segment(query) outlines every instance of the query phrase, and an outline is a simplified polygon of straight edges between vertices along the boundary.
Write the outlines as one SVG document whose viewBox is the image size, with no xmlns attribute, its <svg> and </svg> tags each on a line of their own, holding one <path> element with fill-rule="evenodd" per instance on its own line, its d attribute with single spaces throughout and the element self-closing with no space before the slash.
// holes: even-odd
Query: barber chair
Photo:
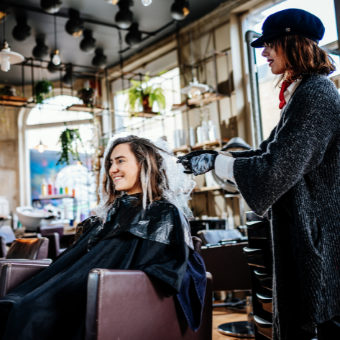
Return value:
<svg viewBox="0 0 340 340">
<path fill-rule="evenodd" d="M 61 249 L 60 246 L 60 234 L 56 232 L 53 233 L 44 235 L 44 237 L 48 239 L 49 241 L 48 249 L 48 253 L 47 257 L 53 260 L 55 260 L 62 252 L 66 250 L 66 248 Z M 42 236 L 39 233 L 38 232 L 38 237 Z"/>
<path fill-rule="evenodd" d="M 24 266 L 28 264 L 33 271 L 34 266 L 47 266 L 53 261 L 47 258 L 48 252 L 48 245 L 49 241 L 45 238 L 31 238 L 27 239 L 18 239 L 14 241 L 7 254 L 5 258 L 0 258 L 0 283 L 1 281 L 2 266 L 10 266 L 16 264 Z M 13 284 L 5 283 L 4 284 L 5 286 L 12 287 L 12 285 L 18 285 L 22 283 L 19 279 L 15 279 Z M 2 294 L 3 290 L 0 292 L 0 296 Z"/>
<path fill-rule="evenodd" d="M 243 253 L 243 248 L 247 245 L 246 238 L 237 230 L 206 230 L 198 232 L 198 236 L 202 239 L 204 246 L 201 251 L 201 255 L 204 260 L 207 271 L 211 273 L 214 279 L 213 284 L 213 291 L 251 291 L 251 274 L 245 257 Z M 241 338 L 255 338 L 253 322 L 245 321 L 221 324 L 218 327 L 219 332 L 225 335 Z M 229 304 L 222 303 L 220 304 L 215 304 L 214 307 L 229 307 Z"/>
<path fill-rule="evenodd" d="M 196 333 L 189 328 L 184 314 L 177 300 L 172 297 L 163 297 L 159 289 L 159 281 L 147 276 L 144 272 L 136 270 L 118 270 L 94 269 L 89 272 L 88 280 L 85 340 L 137 339 L 142 340 L 172 340 L 176 339 L 191 340 L 212 340 L 212 275 L 207 272 L 207 287 L 201 327 Z M 3 296 L 44 269 L 42 265 L 33 265 L 26 269 L 27 265 L 12 264 L 2 268 L 0 280 L 0 294 Z M 200 253 L 201 240 L 193 238 L 195 250 Z"/>
<path fill-rule="evenodd" d="M 5 239 L 2 237 L 0 237 L 0 258 L 4 258 L 6 256 L 7 252 Z"/>
</svg>

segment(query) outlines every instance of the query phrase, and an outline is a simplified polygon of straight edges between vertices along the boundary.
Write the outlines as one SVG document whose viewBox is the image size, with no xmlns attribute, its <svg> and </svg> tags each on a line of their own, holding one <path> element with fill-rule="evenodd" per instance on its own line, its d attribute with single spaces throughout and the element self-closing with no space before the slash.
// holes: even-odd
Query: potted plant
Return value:
<svg viewBox="0 0 340 340">
<path fill-rule="evenodd" d="M 78 98 L 81 99 L 86 106 L 91 106 L 93 105 L 94 95 L 95 93 L 93 89 L 91 88 L 83 88 L 78 91 Z"/>
<path fill-rule="evenodd" d="M 0 88 L 0 96 L 16 96 L 16 91 L 15 87 L 7 85 L 3 86 L 5 87 Z"/>
<path fill-rule="evenodd" d="M 36 103 L 38 104 L 42 104 L 44 99 L 47 97 L 43 95 L 48 95 L 52 90 L 53 89 L 53 85 L 50 81 L 44 80 L 37 82 L 34 89 L 35 93 Z"/>
<path fill-rule="evenodd" d="M 78 129 L 70 129 L 66 128 L 61 134 L 59 140 L 61 143 L 61 147 L 62 149 L 60 153 L 59 152 L 60 157 L 56 165 L 62 164 L 65 163 L 69 165 L 69 154 L 71 154 L 74 161 L 75 160 L 76 160 L 80 162 L 80 157 L 78 152 L 78 148 L 79 144 L 82 145 L 82 141 Z"/>
<path fill-rule="evenodd" d="M 124 92 L 128 94 L 127 104 L 132 112 L 136 112 L 136 105 L 142 106 L 144 112 L 149 113 L 153 113 L 152 108 L 154 102 L 157 102 L 160 110 L 164 110 L 166 105 L 165 95 L 164 97 L 163 89 L 156 84 L 149 84 L 150 78 L 147 74 L 144 81 L 131 80 L 132 85 L 129 89 Z"/>
</svg>

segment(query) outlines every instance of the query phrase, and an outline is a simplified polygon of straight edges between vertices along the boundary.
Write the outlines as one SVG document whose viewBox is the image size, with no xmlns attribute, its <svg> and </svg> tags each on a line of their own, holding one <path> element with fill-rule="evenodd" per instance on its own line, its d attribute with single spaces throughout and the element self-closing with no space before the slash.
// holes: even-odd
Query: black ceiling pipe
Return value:
<svg viewBox="0 0 340 340">
<path fill-rule="evenodd" d="M 23 16 L 19 16 L 16 18 L 17 24 L 14 28 L 13 27 L 12 34 L 13 38 L 18 41 L 23 41 L 31 35 L 31 28 L 27 23 L 27 18 Z"/>
<path fill-rule="evenodd" d="M 80 15 L 79 11 L 70 8 L 69 11 L 69 17 L 70 19 L 66 22 L 65 27 L 66 32 L 72 36 L 75 37 L 79 37 L 82 35 L 84 28 L 84 22 L 81 18 L 80 20 Z"/>
<path fill-rule="evenodd" d="M 43 35 L 41 35 L 36 37 L 36 46 L 33 48 L 32 53 L 33 56 L 38 59 L 42 59 L 46 57 L 48 54 L 48 46 L 46 46 L 44 40 L 45 40 Z"/>
<path fill-rule="evenodd" d="M 173 19 L 179 21 L 183 20 L 188 16 L 190 12 L 189 1 L 185 0 L 175 0 L 171 7 L 171 15 Z"/>
<path fill-rule="evenodd" d="M 57 13 L 62 5 L 62 1 L 60 0 L 41 0 L 40 3 L 41 8 L 46 12 L 52 14 Z"/>
<path fill-rule="evenodd" d="M 103 68 L 106 66 L 107 62 L 107 56 L 104 55 L 103 49 L 99 48 L 98 47 L 95 51 L 95 55 L 93 59 L 92 60 L 92 65 L 97 67 L 99 68 Z"/>
<path fill-rule="evenodd" d="M 138 26 L 139 26 L 138 23 L 133 23 L 130 28 L 129 33 L 125 36 L 125 40 L 126 42 L 130 47 L 135 46 L 135 47 L 139 45 L 139 44 L 142 40 L 142 33 L 139 31 Z"/>
<path fill-rule="evenodd" d="M 133 21 L 133 14 L 130 10 L 129 8 L 131 4 L 131 0 L 120 0 L 118 3 L 119 10 L 116 15 L 115 17 L 115 21 L 118 26 L 122 29 L 128 29 L 131 25 Z"/>
<path fill-rule="evenodd" d="M 87 29 L 85 29 L 83 33 L 84 38 L 81 40 L 80 44 L 80 48 L 83 52 L 88 53 L 93 53 L 95 49 L 95 45 L 96 41 L 97 40 L 92 37 L 92 31 Z"/>
</svg>

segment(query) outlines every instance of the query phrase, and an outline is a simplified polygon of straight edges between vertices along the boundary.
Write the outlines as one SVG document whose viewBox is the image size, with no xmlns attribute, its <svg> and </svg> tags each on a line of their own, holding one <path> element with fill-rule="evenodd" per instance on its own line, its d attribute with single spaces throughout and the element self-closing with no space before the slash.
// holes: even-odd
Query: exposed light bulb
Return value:
<svg viewBox="0 0 340 340">
<path fill-rule="evenodd" d="M 141 1 L 144 6 L 148 6 L 151 5 L 152 1 L 153 0 L 141 0 Z"/>
<path fill-rule="evenodd" d="M 198 88 L 194 87 L 188 92 L 189 99 L 190 98 L 197 98 L 201 95 L 201 91 Z"/>
<path fill-rule="evenodd" d="M 40 144 L 38 146 L 38 151 L 39 153 L 43 153 L 45 149 L 44 145 L 40 142 Z"/>
<path fill-rule="evenodd" d="M 3 55 L 2 57 L 1 64 L 1 70 L 5 72 L 8 72 L 10 69 L 10 64 L 9 57 L 11 56 L 7 55 Z"/>
<path fill-rule="evenodd" d="M 55 51 L 52 57 L 52 63 L 55 65 L 59 65 L 61 63 L 61 59 L 59 55 L 59 50 L 55 50 Z"/>
</svg>

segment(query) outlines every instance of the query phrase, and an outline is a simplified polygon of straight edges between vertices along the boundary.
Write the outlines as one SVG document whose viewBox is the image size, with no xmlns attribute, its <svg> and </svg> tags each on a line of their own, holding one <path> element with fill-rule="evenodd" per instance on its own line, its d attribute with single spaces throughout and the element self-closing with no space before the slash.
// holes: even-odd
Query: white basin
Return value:
<svg viewBox="0 0 340 340">
<path fill-rule="evenodd" d="M 29 230 L 36 230 L 40 225 L 41 220 L 48 218 L 49 218 L 54 215 L 53 214 L 37 209 L 32 208 L 34 207 L 28 206 L 25 206 L 21 207 L 17 207 L 16 210 L 17 215 L 19 220 L 24 227 Z"/>
</svg>

